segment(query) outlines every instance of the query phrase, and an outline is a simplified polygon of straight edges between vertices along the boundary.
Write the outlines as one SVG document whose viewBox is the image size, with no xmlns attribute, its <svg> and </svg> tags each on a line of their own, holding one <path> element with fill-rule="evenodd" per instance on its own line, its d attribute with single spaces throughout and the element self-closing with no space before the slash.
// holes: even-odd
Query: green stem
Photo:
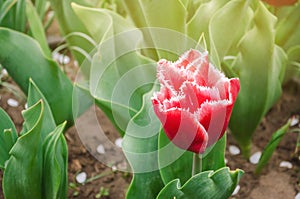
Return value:
<svg viewBox="0 0 300 199">
<path fill-rule="evenodd" d="M 194 153 L 193 160 L 192 176 L 193 176 L 201 172 L 202 170 L 202 154 L 198 154 Z"/>
</svg>

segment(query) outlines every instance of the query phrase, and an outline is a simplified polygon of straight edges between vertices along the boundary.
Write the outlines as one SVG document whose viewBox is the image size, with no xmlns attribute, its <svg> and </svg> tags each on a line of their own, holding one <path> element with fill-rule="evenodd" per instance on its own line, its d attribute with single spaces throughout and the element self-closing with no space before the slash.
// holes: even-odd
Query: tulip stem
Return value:
<svg viewBox="0 0 300 199">
<path fill-rule="evenodd" d="M 194 153 L 193 160 L 192 175 L 193 176 L 201 172 L 202 172 L 202 154 L 198 154 Z"/>
</svg>

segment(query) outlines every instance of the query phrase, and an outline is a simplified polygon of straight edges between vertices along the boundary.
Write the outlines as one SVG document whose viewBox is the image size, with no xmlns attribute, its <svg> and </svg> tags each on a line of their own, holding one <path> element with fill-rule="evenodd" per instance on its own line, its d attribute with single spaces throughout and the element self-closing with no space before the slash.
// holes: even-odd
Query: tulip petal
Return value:
<svg viewBox="0 0 300 199">
<path fill-rule="evenodd" d="M 185 110 L 179 109 L 175 109 L 159 113 L 159 115 L 165 115 L 159 118 L 163 124 L 164 130 L 168 138 L 177 146 L 185 150 L 192 151 L 196 153 L 203 153 L 206 147 L 208 138 L 207 133 L 201 125 L 194 116 L 194 115 L 189 112 Z"/>
<path fill-rule="evenodd" d="M 166 60 L 160 60 L 158 63 L 158 78 L 161 84 L 166 85 L 164 86 L 169 87 L 175 91 L 178 91 L 183 82 L 186 81 L 186 77 L 181 74 L 179 69 L 173 66 L 173 63 Z"/>
</svg>

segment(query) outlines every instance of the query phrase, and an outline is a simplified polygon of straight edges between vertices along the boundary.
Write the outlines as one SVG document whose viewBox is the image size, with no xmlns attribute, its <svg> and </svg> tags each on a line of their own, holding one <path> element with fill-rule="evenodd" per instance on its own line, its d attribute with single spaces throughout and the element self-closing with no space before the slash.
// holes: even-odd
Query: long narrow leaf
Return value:
<svg viewBox="0 0 300 199">
<path fill-rule="evenodd" d="M 1 5 L 0 10 L 0 25 L 2 21 L 6 15 L 11 9 L 15 4 L 18 1 L 16 0 L 7 0 Z"/>
<path fill-rule="evenodd" d="M 291 121 L 289 120 L 286 124 L 276 131 L 272 136 L 270 140 L 264 149 L 259 161 L 256 167 L 255 173 L 260 173 L 260 172 L 265 165 L 267 164 L 273 153 L 282 139 L 284 135 L 285 135 L 289 128 Z"/>
<path fill-rule="evenodd" d="M 30 27 L 31 32 L 33 36 L 39 43 L 43 51 L 44 55 L 48 57 L 49 58 L 51 58 L 51 52 L 49 48 L 45 33 L 42 23 L 41 19 L 40 19 L 36 9 L 33 5 L 31 1 L 27 1 L 26 8 L 26 13 Z"/>
</svg>

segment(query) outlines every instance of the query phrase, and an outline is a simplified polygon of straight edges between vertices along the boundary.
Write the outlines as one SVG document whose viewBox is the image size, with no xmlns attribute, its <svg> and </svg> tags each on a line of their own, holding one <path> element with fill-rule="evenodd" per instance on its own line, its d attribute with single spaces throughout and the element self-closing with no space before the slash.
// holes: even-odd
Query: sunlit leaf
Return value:
<svg viewBox="0 0 300 199">
<path fill-rule="evenodd" d="M 250 143 L 251 137 L 262 118 L 281 95 L 281 83 L 283 78 L 286 61 L 286 56 L 282 49 L 274 44 L 275 31 L 274 27 L 277 19 L 271 14 L 261 2 L 259 2 L 253 18 L 254 25 L 251 30 L 249 30 L 243 38 L 238 47 L 240 51 L 233 68 L 240 79 L 241 89 L 234 107 L 229 126 L 233 134 L 239 143 L 246 157 L 250 155 Z"/>
</svg>

